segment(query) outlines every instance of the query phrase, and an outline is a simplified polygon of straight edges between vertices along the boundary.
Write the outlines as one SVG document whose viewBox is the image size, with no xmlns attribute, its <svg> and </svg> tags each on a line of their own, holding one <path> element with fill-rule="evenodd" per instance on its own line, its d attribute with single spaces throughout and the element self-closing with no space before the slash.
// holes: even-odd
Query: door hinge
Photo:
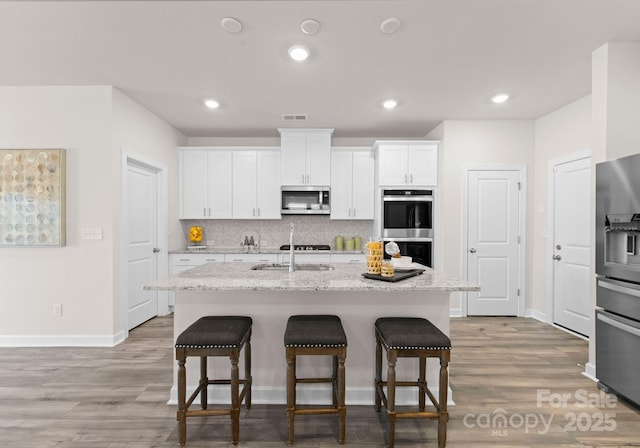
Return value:
<svg viewBox="0 0 640 448">
<path fill-rule="evenodd" d="M 518 287 L 517 291 L 517 295 L 519 298 L 520 294 L 520 290 Z"/>
<path fill-rule="evenodd" d="M 520 192 L 521 188 L 521 182 L 517 182 L 518 189 Z"/>
<path fill-rule="evenodd" d="M 521 242 L 521 237 L 519 234 L 517 238 L 517 243 L 520 244 Z"/>
</svg>

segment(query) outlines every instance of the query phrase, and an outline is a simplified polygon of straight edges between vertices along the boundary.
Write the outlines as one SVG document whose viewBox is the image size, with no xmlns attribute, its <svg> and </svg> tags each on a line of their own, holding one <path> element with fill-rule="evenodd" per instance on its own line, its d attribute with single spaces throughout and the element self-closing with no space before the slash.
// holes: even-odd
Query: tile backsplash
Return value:
<svg viewBox="0 0 640 448">
<path fill-rule="evenodd" d="M 189 244 L 188 237 L 189 228 L 194 225 L 200 225 L 203 229 L 204 235 L 203 242 L 210 247 L 228 248 L 239 247 L 244 235 L 258 235 L 261 247 L 275 248 L 283 244 L 288 244 L 290 223 L 295 224 L 295 244 L 328 244 L 334 249 L 335 236 L 342 236 L 346 239 L 359 235 L 365 243 L 373 233 L 373 221 L 367 220 L 330 220 L 328 216 L 317 216 L 291 215 L 285 216 L 280 220 L 182 220 L 181 223 L 184 236 L 185 247 Z"/>
</svg>

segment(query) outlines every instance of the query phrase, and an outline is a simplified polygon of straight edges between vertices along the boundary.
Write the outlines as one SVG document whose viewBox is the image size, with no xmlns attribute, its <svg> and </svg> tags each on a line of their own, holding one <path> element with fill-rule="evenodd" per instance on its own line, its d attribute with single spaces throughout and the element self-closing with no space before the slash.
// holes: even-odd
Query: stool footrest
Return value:
<svg viewBox="0 0 640 448">
<path fill-rule="evenodd" d="M 184 412 L 186 417 L 197 416 L 213 416 L 230 415 L 233 410 L 227 409 L 198 409 L 194 410 L 189 410 Z"/>
<path fill-rule="evenodd" d="M 292 412 L 297 415 L 303 415 L 324 414 L 336 414 L 341 410 L 338 408 L 299 408 L 299 407 L 294 410 L 289 410 L 289 412 Z"/>
<path fill-rule="evenodd" d="M 318 383 L 331 383 L 335 381 L 333 378 L 296 378 L 296 383 L 305 383 L 309 384 Z"/>
</svg>

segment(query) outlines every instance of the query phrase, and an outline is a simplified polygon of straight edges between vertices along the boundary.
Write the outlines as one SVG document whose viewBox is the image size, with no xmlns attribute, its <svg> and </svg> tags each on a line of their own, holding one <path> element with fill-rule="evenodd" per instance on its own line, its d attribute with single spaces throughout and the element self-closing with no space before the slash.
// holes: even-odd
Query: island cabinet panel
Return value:
<svg viewBox="0 0 640 448">
<path fill-rule="evenodd" d="M 396 293 L 376 291 L 345 291 L 339 292 L 317 291 L 294 291 L 278 290 L 276 285 L 273 290 L 246 291 L 188 292 L 176 291 L 176 302 L 174 310 L 174 334 L 178 334 L 203 315 L 247 315 L 253 318 L 252 341 L 252 402 L 259 404 L 286 404 L 286 362 L 283 344 L 283 337 L 288 316 L 298 314 L 334 314 L 341 318 L 348 340 L 346 371 L 346 404 L 351 405 L 373 405 L 373 383 L 375 359 L 375 344 L 373 326 L 376 319 L 382 316 L 415 316 L 427 318 L 444 332 L 449 335 L 449 293 L 442 291 L 429 293 L 415 292 Z M 331 366 L 330 359 L 310 359 L 315 357 L 303 357 L 298 361 L 297 370 L 301 377 L 317 376 L 319 372 L 330 372 Z M 329 386 L 319 385 L 298 390 L 299 403 L 316 404 L 325 403 L 331 397 Z M 416 360 L 405 359 L 398 363 L 397 374 L 399 378 L 414 374 L 419 370 Z M 220 388 L 210 392 L 209 399 L 211 403 L 229 403 L 228 392 Z M 415 403 L 415 391 L 398 389 L 397 404 Z M 439 364 L 429 363 L 427 373 L 428 383 L 438 385 Z M 209 367 L 212 371 L 224 371 L 228 366 L 228 360 L 211 359 Z M 188 390 L 194 390 L 198 382 L 197 368 L 187 376 Z M 174 385 L 170 392 L 170 403 L 176 403 L 177 367 L 174 371 Z M 448 397 L 453 400 L 452 390 Z"/>
<path fill-rule="evenodd" d="M 253 318 L 252 341 L 252 402 L 258 403 L 286 404 L 286 364 L 283 337 L 288 316 L 298 314 L 335 314 L 341 318 L 348 340 L 346 394 L 347 404 L 373 405 L 373 382 L 375 359 L 374 323 L 377 318 L 385 316 L 393 317 L 410 316 L 427 318 L 445 334 L 449 334 L 449 308 L 450 292 L 477 291 L 478 287 L 462 281 L 448 278 L 426 267 L 423 274 L 394 283 L 363 278 L 365 263 L 343 263 L 329 271 L 250 270 L 254 262 L 240 263 L 209 263 L 168 279 L 161 279 L 144 287 L 148 290 L 169 290 L 175 292 L 174 332 L 176 336 L 199 318 L 206 315 L 247 315 Z M 297 367 L 301 377 L 322 371 L 329 372 L 331 368 L 330 360 L 315 359 L 321 357 L 303 357 Z M 328 387 L 320 385 L 299 392 L 300 403 L 319 404 L 331 399 Z M 418 360 L 404 359 L 397 366 L 398 378 L 415 375 Z M 427 363 L 427 377 L 430 384 L 438 385 L 439 363 Z M 209 400 L 213 403 L 228 403 L 230 395 L 221 388 L 210 393 Z M 415 390 L 400 390 L 397 397 L 398 405 L 415 402 Z M 187 386 L 190 392 L 198 385 L 198 368 L 188 372 Z M 211 360 L 210 371 L 228 369 L 228 360 Z M 176 403 L 177 363 L 170 398 L 171 403 Z"/>
<path fill-rule="evenodd" d="M 231 151 L 209 150 L 184 150 L 179 152 L 179 219 L 232 219 L 232 155 Z"/>
<path fill-rule="evenodd" d="M 438 160 L 437 154 L 439 143 L 431 141 L 377 141 L 374 146 L 376 152 L 377 182 L 378 186 L 405 187 L 437 186 Z"/>
<path fill-rule="evenodd" d="M 281 175 L 282 185 L 302 185 L 325 186 L 330 185 L 330 154 L 332 129 L 279 129 L 281 136 Z"/>
<path fill-rule="evenodd" d="M 334 148 L 331 155 L 331 219 L 368 220 L 374 219 L 374 159 L 372 150 L 345 150 Z"/>
</svg>

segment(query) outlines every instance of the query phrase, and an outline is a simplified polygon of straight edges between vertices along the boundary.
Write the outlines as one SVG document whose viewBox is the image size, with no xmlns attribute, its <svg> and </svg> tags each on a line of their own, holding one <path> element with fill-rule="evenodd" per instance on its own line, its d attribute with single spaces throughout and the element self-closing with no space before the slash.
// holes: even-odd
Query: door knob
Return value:
<svg viewBox="0 0 640 448">
<path fill-rule="evenodd" d="M 558 244 L 557 246 L 556 244 L 556 249 L 559 250 L 563 249 L 562 248 L 560 244 Z"/>
<path fill-rule="evenodd" d="M 472 248 L 468 251 L 471 253 L 476 253 L 476 249 L 474 248 Z"/>
<path fill-rule="evenodd" d="M 554 255 L 552 258 L 555 260 L 559 261 L 561 260 L 561 256 L 559 255 Z"/>
<path fill-rule="evenodd" d="M 159 253 L 160 251 L 160 249 L 158 248 L 153 248 L 153 253 Z"/>
</svg>

